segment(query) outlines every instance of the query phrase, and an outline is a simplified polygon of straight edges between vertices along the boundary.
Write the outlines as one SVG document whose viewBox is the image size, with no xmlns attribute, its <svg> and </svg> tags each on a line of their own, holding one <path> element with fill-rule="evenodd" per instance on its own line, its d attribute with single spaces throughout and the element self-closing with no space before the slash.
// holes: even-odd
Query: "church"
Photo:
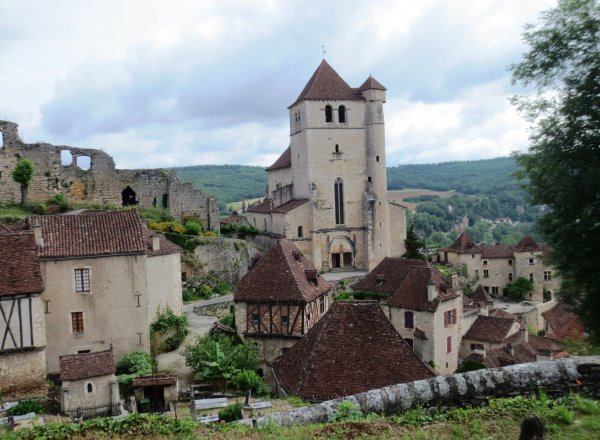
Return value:
<svg viewBox="0 0 600 440">
<path fill-rule="evenodd" d="M 324 59 L 293 104 L 288 107 L 290 124 L 290 145 L 268 169 L 268 193 L 264 201 L 247 209 L 248 222 L 262 232 L 261 239 L 266 241 L 287 238 L 309 259 L 317 270 L 348 269 L 373 269 L 385 256 L 401 256 L 404 252 L 404 241 L 406 234 L 406 214 L 404 206 L 388 201 L 385 147 L 385 128 L 383 106 L 386 100 L 386 88 L 370 75 L 359 88 L 350 87 Z"/>
</svg>

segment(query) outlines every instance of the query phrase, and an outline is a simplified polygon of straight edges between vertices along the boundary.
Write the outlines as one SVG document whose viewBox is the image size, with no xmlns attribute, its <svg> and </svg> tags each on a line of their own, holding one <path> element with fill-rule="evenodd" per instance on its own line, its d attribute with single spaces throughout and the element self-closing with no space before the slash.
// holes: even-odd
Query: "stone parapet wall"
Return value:
<svg viewBox="0 0 600 440">
<path fill-rule="evenodd" d="M 375 413 L 387 415 L 397 414 L 417 406 L 435 406 L 458 407 L 483 404 L 489 397 L 504 397 L 533 394 L 544 388 L 550 396 L 558 396 L 574 391 L 595 398 L 600 398 L 600 356 L 566 358 L 559 360 L 514 365 L 502 368 L 479 370 L 465 373 L 440 376 L 424 380 L 390 386 L 285 412 L 271 414 L 258 419 L 256 424 L 274 423 L 287 426 L 295 424 L 322 423 L 331 419 L 341 401 L 349 401 L 356 405 L 358 410 L 364 414 Z"/>
</svg>

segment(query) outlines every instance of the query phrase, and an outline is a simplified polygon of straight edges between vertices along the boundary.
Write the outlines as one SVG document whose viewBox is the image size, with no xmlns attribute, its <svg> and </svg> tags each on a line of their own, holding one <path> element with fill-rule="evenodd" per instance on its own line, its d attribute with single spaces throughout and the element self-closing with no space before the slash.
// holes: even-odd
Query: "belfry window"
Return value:
<svg viewBox="0 0 600 440">
<path fill-rule="evenodd" d="M 345 123 L 346 121 L 346 110 L 345 106 L 341 105 L 338 109 L 338 119 L 339 123 Z"/>
<path fill-rule="evenodd" d="M 341 178 L 337 178 L 334 184 L 334 190 L 335 212 L 335 218 L 336 224 L 344 224 L 344 205 L 343 186 L 343 182 Z"/>
<path fill-rule="evenodd" d="M 330 123 L 333 122 L 332 106 L 328 105 L 325 108 L 325 121 L 326 123 Z"/>
</svg>

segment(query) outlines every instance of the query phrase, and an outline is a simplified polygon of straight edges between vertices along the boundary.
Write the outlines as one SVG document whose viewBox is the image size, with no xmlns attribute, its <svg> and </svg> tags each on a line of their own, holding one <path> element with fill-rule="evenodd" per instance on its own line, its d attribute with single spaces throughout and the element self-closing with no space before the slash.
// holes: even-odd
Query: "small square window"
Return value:
<svg viewBox="0 0 600 440">
<path fill-rule="evenodd" d="M 510 282 L 514 281 L 513 280 L 513 273 L 509 273 L 508 276 L 509 283 Z"/>
<path fill-rule="evenodd" d="M 552 280 L 552 272 L 550 271 L 544 271 L 544 280 Z"/>
<path fill-rule="evenodd" d="M 529 275 L 529 279 L 532 283 L 534 281 L 534 277 L 533 273 L 530 273 Z"/>
<path fill-rule="evenodd" d="M 485 278 L 489 278 L 489 272 L 486 268 L 483 272 L 483 277 Z"/>
<path fill-rule="evenodd" d="M 281 321 L 283 325 L 288 325 L 289 323 L 289 317 L 287 315 L 283 315 L 281 318 Z"/>
<path fill-rule="evenodd" d="M 530 266 L 531 265 L 534 265 L 534 258 L 529 258 L 528 262 Z"/>
<path fill-rule="evenodd" d="M 508 260 L 508 265 L 511 266 L 513 265 L 513 260 Z"/>
<path fill-rule="evenodd" d="M 258 324 L 259 320 L 259 315 L 257 314 L 252 314 L 251 317 L 251 322 L 254 324 Z"/>
<path fill-rule="evenodd" d="M 486 266 L 488 265 L 488 261 L 487 260 L 483 260 L 483 265 Z"/>
</svg>

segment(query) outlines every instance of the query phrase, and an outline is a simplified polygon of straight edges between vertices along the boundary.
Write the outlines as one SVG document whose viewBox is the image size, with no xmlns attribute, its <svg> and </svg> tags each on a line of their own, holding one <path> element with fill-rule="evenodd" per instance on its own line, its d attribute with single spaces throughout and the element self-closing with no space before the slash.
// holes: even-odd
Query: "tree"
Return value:
<svg viewBox="0 0 600 440">
<path fill-rule="evenodd" d="M 512 283 L 507 286 L 507 296 L 514 301 L 520 301 L 526 298 L 528 294 L 532 291 L 534 286 L 532 281 L 522 277 L 519 277 Z"/>
<path fill-rule="evenodd" d="M 117 379 L 119 383 L 129 384 L 138 377 L 146 375 L 151 375 L 153 371 L 154 362 L 150 354 L 145 352 L 129 352 L 116 364 L 116 369 Z"/>
<path fill-rule="evenodd" d="M 424 259 L 425 257 L 421 254 L 419 250 L 422 246 L 423 242 L 421 238 L 417 234 L 414 229 L 414 224 L 410 226 L 407 232 L 407 237 L 405 240 L 406 253 L 402 256 L 406 258 L 419 259 Z"/>
<path fill-rule="evenodd" d="M 26 201 L 28 188 L 34 173 L 34 166 L 31 160 L 27 159 L 19 159 L 16 164 L 14 169 L 12 173 L 12 177 L 14 181 L 21 184 L 21 204 L 24 205 Z"/>
<path fill-rule="evenodd" d="M 524 38 L 529 47 L 521 62 L 512 66 L 513 84 L 535 87 L 537 93 L 513 98 L 514 102 L 532 123 L 529 152 L 515 155 L 521 169 L 518 174 L 533 203 L 549 207 L 538 223 L 539 229 L 553 250 L 551 260 L 572 288 L 561 287 L 560 298 L 574 305 L 580 316 L 591 332 L 600 336 L 600 320 L 596 319 L 600 311 L 600 256 L 597 252 L 600 248 L 600 137 L 600 6 L 596 0 L 560 0 L 557 7 L 543 13 L 539 24 L 526 26 Z"/>
</svg>

